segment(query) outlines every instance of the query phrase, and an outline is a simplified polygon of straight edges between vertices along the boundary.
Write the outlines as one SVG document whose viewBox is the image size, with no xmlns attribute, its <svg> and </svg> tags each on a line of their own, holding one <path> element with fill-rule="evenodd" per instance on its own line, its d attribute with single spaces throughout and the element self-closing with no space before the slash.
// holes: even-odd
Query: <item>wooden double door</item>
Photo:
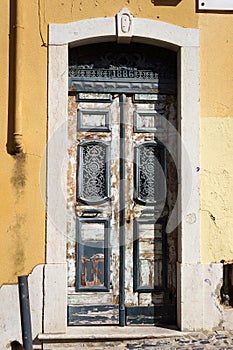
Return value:
<svg viewBox="0 0 233 350">
<path fill-rule="evenodd" d="M 128 93 L 100 93 L 95 91 L 86 93 L 69 93 L 69 152 L 67 222 L 68 303 L 68 325 L 114 324 L 122 326 L 132 324 L 176 324 L 176 281 L 177 235 L 176 228 L 168 234 L 166 230 L 167 222 L 175 203 L 177 182 L 175 165 L 167 149 L 169 138 L 168 122 L 175 123 L 176 117 L 176 103 L 174 95 L 168 95 Z"/>
</svg>

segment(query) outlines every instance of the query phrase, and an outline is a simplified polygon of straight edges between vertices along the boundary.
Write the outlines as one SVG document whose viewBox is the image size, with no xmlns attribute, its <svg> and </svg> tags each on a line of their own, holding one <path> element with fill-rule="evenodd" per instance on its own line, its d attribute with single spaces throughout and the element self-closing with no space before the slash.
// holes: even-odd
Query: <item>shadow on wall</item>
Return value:
<svg viewBox="0 0 233 350">
<path fill-rule="evenodd" d="M 152 4 L 156 6 L 176 6 L 182 1 L 180 0 L 151 0 Z"/>
<path fill-rule="evenodd" d="M 233 264 L 227 264 L 227 263 L 223 265 L 223 284 L 221 290 L 221 304 L 222 304 L 228 308 L 233 308 Z M 222 263 L 224 263 L 224 260 L 222 260 Z"/>
<path fill-rule="evenodd" d="M 17 341 L 13 341 L 11 344 L 11 350 L 23 350 L 23 349 L 22 345 L 18 342 Z"/>
</svg>

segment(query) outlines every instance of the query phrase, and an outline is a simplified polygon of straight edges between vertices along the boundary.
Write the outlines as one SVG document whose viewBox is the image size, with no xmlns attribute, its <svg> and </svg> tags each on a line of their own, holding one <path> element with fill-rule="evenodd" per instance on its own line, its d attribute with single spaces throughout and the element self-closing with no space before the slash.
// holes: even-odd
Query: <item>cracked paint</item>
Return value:
<svg viewBox="0 0 233 350">
<path fill-rule="evenodd" d="M 84 291 L 75 292 L 77 261 L 76 232 L 75 225 L 76 215 L 83 217 L 83 211 L 90 207 L 101 209 L 97 217 L 102 218 L 108 217 L 111 221 L 110 228 L 110 290 L 107 296 L 103 298 L 103 293 L 95 295 L 93 302 L 100 305 L 107 302 L 113 304 L 119 302 L 119 218 L 119 116 L 119 99 L 117 95 L 111 103 L 85 102 L 77 102 L 71 92 L 69 99 L 69 124 L 68 133 L 71 146 L 68 151 L 69 157 L 67 180 L 67 209 L 68 213 L 67 234 L 68 288 L 68 300 L 74 305 L 81 305 L 87 302 L 88 293 Z M 131 97 L 127 95 L 126 104 L 126 125 L 125 129 L 126 139 L 126 155 L 125 168 L 127 176 L 125 191 L 126 211 L 125 252 L 126 256 L 125 273 L 125 301 L 127 306 L 140 305 L 162 305 L 164 301 L 164 293 L 139 293 L 134 291 L 133 284 L 134 279 L 133 270 L 133 221 L 142 215 L 143 206 L 134 200 L 134 147 L 148 141 L 154 142 L 154 133 L 133 132 L 135 113 L 150 111 L 154 111 L 155 103 L 132 103 Z M 77 145 L 86 140 L 103 140 L 111 145 L 111 188 L 110 199 L 99 205 L 87 205 L 76 198 L 76 174 L 78 161 Z M 161 238 L 161 227 L 157 225 L 157 231 L 156 241 L 154 241 L 154 227 L 151 232 L 146 226 L 141 232 L 144 238 L 140 238 L 139 248 L 140 270 L 139 285 L 152 288 L 154 284 L 162 285 L 163 258 Z M 104 256 L 99 250 L 90 257 L 87 249 L 85 254 L 81 258 L 82 268 L 81 286 L 86 287 L 104 286 L 103 273 Z M 170 302 L 174 302 L 176 291 L 176 275 L 175 266 L 177 259 L 177 232 L 173 231 L 167 237 L 167 252 L 168 258 L 167 277 Z M 156 105 L 159 114 L 176 126 L 176 116 L 175 99 L 171 96 L 167 97 L 162 96 Z M 174 185 L 174 177 L 176 180 L 176 170 L 170 158 L 168 158 L 168 184 L 167 213 L 171 213 L 176 201 L 176 185 Z M 105 110 L 109 111 L 110 121 L 110 132 L 94 132 L 86 130 L 78 131 L 77 117 L 82 118 L 82 126 L 101 127 L 105 126 L 105 118 L 99 114 L 94 119 L 95 111 Z M 99 230 L 87 224 L 82 234 L 82 242 L 93 242 L 93 250 L 95 240 L 99 242 L 103 239 L 97 234 Z M 154 119 L 150 117 L 139 120 L 139 127 L 146 128 L 154 126 Z M 172 147 L 176 147 L 176 139 L 169 140 L 169 134 L 161 129 L 160 138 L 172 143 Z"/>
</svg>

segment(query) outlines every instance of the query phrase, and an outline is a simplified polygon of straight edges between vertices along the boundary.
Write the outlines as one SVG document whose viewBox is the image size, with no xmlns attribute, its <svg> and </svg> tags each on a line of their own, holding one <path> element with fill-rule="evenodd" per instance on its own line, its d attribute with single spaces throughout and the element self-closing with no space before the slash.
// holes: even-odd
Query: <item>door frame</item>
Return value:
<svg viewBox="0 0 233 350">
<path fill-rule="evenodd" d="M 44 309 L 43 328 L 45 333 L 66 333 L 67 327 L 67 294 L 66 261 L 66 197 L 68 133 L 67 123 L 68 115 L 68 51 L 70 47 L 102 42 L 112 42 L 125 43 L 136 42 L 160 46 L 177 52 L 178 64 L 178 85 L 177 89 L 178 109 L 178 121 L 181 137 L 178 175 L 180 190 L 179 206 L 178 211 L 181 215 L 179 227 L 178 242 L 177 285 L 177 314 L 178 326 L 181 330 L 190 329 L 201 329 L 203 322 L 202 288 L 195 290 L 195 297 L 190 298 L 190 293 L 185 289 L 190 288 L 190 273 L 197 284 L 202 277 L 202 266 L 200 262 L 199 194 L 199 39 L 199 29 L 185 28 L 154 20 L 133 17 L 128 10 L 124 8 L 114 17 L 106 17 L 90 19 L 64 24 L 49 24 L 48 66 L 48 130 L 47 153 L 47 212 L 46 262 L 44 269 Z M 123 24 L 127 22 L 127 28 Z"/>
</svg>

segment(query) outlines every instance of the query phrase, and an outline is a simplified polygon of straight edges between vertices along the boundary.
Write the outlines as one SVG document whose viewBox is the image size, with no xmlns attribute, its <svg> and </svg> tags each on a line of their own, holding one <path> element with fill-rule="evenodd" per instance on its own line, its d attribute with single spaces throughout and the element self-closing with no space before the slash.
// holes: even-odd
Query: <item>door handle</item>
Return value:
<svg viewBox="0 0 233 350">
<path fill-rule="evenodd" d="M 89 208 L 91 209 L 83 209 L 79 216 L 84 217 L 96 217 L 101 213 L 104 211 L 100 209 Z"/>
</svg>

